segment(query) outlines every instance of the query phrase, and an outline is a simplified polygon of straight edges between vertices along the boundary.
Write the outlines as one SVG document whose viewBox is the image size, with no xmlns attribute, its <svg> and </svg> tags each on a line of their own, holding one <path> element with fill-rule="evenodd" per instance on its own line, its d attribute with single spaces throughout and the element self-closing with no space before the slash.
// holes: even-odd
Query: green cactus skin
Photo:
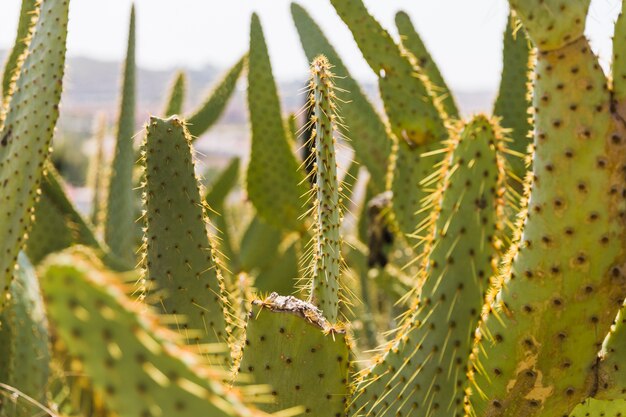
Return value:
<svg viewBox="0 0 626 417">
<path fill-rule="evenodd" d="M 187 83 L 187 79 L 185 73 L 182 71 L 177 72 L 170 88 L 166 102 L 164 113 L 165 117 L 180 114 L 181 114 L 183 107 L 186 93 Z"/>
<path fill-rule="evenodd" d="M 624 366 L 624 362 L 623 358 L 626 351 L 626 333 L 624 327 L 626 323 L 626 310 L 623 306 L 615 320 L 614 325 L 604 341 L 603 348 L 599 356 L 600 360 L 598 363 L 597 392 L 594 393 L 593 397 L 600 400 L 615 400 L 617 399 L 626 400 L 626 377 L 623 372 Z M 606 403 L 604 401 L 594 403 L 599 404 Z M 626 412 L 626 406 L 622 409 Z M 599 409 L 603 408 L 598 406 Z"/>
<path fill-rule="evenodd" d="M 239 78 L 245 66 L 247 57 L 243 56 L 240 60 L 235 63 L 228 71 L 209 94 L 206 100 L 193 114 L 188 117 L 188 129 L 194 140 L 205 132 L 219 119 L 235 90 Z"/>
<path fill-rule="evenodd" d="M 233 158 L 229 164 L 221 173 L 212 185 L 205 195 L 204 200 L 208 206 L 213 209 L 208 214 L 210 219 L 215 226 L 219 240 L 219 247 L 223 258 L 222 263 L 228 266 L 228 270 L 235 272 L 239 270 L 239 256 L 234 247 L 230 229 L 231 227 L 225 215 L 226 198 L 239 181 L 240 163 L 240 158 Z"/>
<path fill-rule="evenodd" d="M 101 114 L 97 119 L 93 140 L 96 148 L 94 153 L 91 157 L 89 162 L 87 180 L 87 185 L 93 191 L 92 204 L 89 218 L 94 227 L 97 229 L 101 222 L 101 217 L 103 214 L 104 197 L 105 188 L 107 181 L 104 173 L 108 170 L 104 148 L 104 144 L 107 128 L 105 115 Z"/>
<path fill-rule="evenodd" d="M 367 168 L 371 176 L 370 183 L 376 193 L 383 192 L 386 186 L 387 167 L 393 141 L 384 122 L 350 74 L 338 55 L 317 24 L 300 5 L 292 2 L 291 11 L 293 19 L 299 34 L 302 45 L 309 61 L 321 54 L 325 55 L 333 65 L 333 71 L 336 75 L 335 82 L 337 90 L 350 92 L 350 99 L 337 104 L 345 126 L 340 127 L 343 136 L 349 139 L 355 151 L 355 157 L 357 161 Z"/>
<path fill-rule="evenodd" d="M 346 401 L 349 393 L 348 380 L 350 357 L 349 341 L 344 329 L 331 326 L 324 318 L 319 310 L 310 304 L 293 297 L 283 297 L 274 293 L 266 299 L 254 301 L 247 328 L 245 345 L 239 369 L 252 375 L 254 383 L 269 384 L 274 402 L 259 405 L 264 411 L 270 412 L 302 406 L 303 415 L 320 416 L 345 416 Z"/>
<path fill-rule="evenodd" d="M 575 41 L 583 36 L 588 8 L 591 0 L 572 0 L 565 2 L 561 0 L 509 0 L 511 6 L 523 22 L 524 26 L 531 35 L 533 42 L 540 50 L 545 51 L 557 50 Z"/>
<path fill-rule="evenodd" d="M 340 197 L 335 148 L 336 144 L 335 134 L 337 122 L 333 76 L 330 64 L 325 56 L 318 56 L 311 64 L 310 105 L 314 108 L 312 121 L 315 128 L 311 138 L 314 143 L 315 164 L 314 169 L 316 180 L 314 188 L 315 195 L 314 210 L 314 248 L 313 252 L 310 302 L 320 308 L 328 321 L 332 323 L 337 323 L 339 309 L 341 264 L 342 266 L 341 247 L 342 243 L 340 231 L 343 214 L 342 201 Z"/>
<path fill-rule="evenodd" d="M 30 33 L 33 29 L 36 22 L 37 11 L 40 3 L 36 0 L 22 0 L 21 8 L 15 42 L 13 47 L 5 63 L 4 70 L 2 77 L 2 101 L 5 102 L 9 99 L 10 94 L 11 84 L 19 72 L 20 66 L 20 58 L 27 48 L 30 37 Z"/>
<path fill-rule="evenodd" d="M 0 381 L 10 386 L 39 403 L 45 405 L 49 371 L 49 363 L 50 359 L 48 325 L 41 293 L 35 270 L 26 256 L 20 253 L 14 279 L 9 290 L 11 297 L 0 316 L 0 352 L 4 356 L 0 360 Z M 31 415 L 39 411 L 34 405 L 18 397 L 16 404 L 12 404 L 9 396 L 4 393 L 0 395 L 0 415 L 6 417 Z M 7 347 L 11 353 L 5 356 Z"/>
<path fill-rule="evenodd" d="M 524 157 L 528 152 L 528 148 L 531 143 L 530 133 L 532 129 L 528 112 L 531 105 L 530 99 L 531 95 L 529 90 L 531 69 L 533 60 L 530 54 L 530 42 L 523 27 L 521 27 L 517 18 L 511 14 L 507 20 L 503 41 L 503 66 L 499 92 L 494 106 L 493 113 L 501 118 L 500 125 L 504 128 L 512 130 L 508 135 L 511 140 L 507 147 L 511 152 L 506 156 L 512 173 L 509 173 L 510 185 L 521 196 L 523 189 L 523 181 L 528 170 Z"/>
<path fill-rule="evenodd" d="M 135 153 L 133 149 L 133 138 L 135 131 L 135 116 L 136 84 L 135 75 L 136 71 L 135 56 L 135 10 L 133 5 L 131 9 L 126 60 L 124 68 L 123 81 L 117 131 L 116 145 L 109 178 L 108 191 L 104 223 L 104 239 L 107 244 L 116 255 L 130 262 L 133 260 L 134 246 L 134 232 L 135 212 L 134 208 L 135 194 L 133 190 L 133 170 L 135 159 Z"/>
<path fill-rule="evenodd" d="M 241 271 L 251 272 L 257 269 L 262 269 L 272 263 L 273 259 L 277 254 L 279 246 L 282 240 L 282 234 L 280 230 L 266 223 L 259 217 L 255 216 L 246 230 L 242 238 L 239 253 Z"/>
<path fill-rule="evenodd" d="M 622 10 L 615 24 L 613 40 L 612 80 L 612 87 L 613 97 L 618 107 L 617 109 L 623 119 L 626 119 L 626 109 L 624 108 L 626 101 L 626 13 L 626 8 L 622 2 Z"/>
<path fill-rule="evenodd" d="M 444 124 L 445 114 L 438 104 L 427 77 L 420 73 L 413 56 L 397 46 L 387 31 L 369 13 L 361 0 L 330 0 L 338 14 L 352 32 L 355 40 L 368 64 L 378 76 L 380 93 L 384 103 L 385 110 L 390 122 L 392 131 L 398 139 L 417 145 L 440 140 L 448 136 Z"/>
<path fill-rule="evenodd" d="M 299 259 L 301 255 L 301 245 L 299 241 L 292 242 L 284 249 L 281 248 L 288 239 L 284 239 L 273 258 L 271 263 L 259 270 L 254 281 L 254 286 L 260 294 L 267 294 L 273 292 L 288 294 L 293 294 L 297 293 L 296 286 L 297 281 L 296 279 L 299 275 Z"/>
<path fill-rule="evenodd" d="M 159 324 L 159 317 L 148 308 L 129 299 L 120 285 L 121 278 L 105 270 L 86 255 L 62 253 L 49 258 L 41 269 L 42 287 L 46 296 L 48 314 L 60 337 L 69 349 L 69 353 L 81 363 L 84 373 L 90 377 L 95 389 L 105 400 L 108 408 L 120 417 L 163 416 L 224 416 L 259 417 L 267 415 L 251 407 L 240 390 L 222 385 L 224 371 L 206 366 L 197 351 L 178 345 L 177 335 Z"/>
<path fill-rule="evenodd" d="M 569 416 L 570 417 L 622 417 L 626 411 L 626 400 L 601 401 L 592 399 L 588 399 L 583 404 L 577 405 Z"/>
<path fill-rule="evenodd" d="M 190 136 L 183 121 L 176 116 L 166 119 L 151 117 L 146 129 L 147 133 L 143 148 L 145 167 L 144 202 L 145 212 L 145 274 L 148 293 L 157 292 L 155 307 L 161 306 L 163 313 L 181 315 L 181 322 L 177 323 L 180 333 L 191 343 L 209 343 L 226 342 L 228 336 L 226 328 L 224 291 L 221 272 L 216 264 L 215 246 L 206 230 L 207 217 L 205 207 L 201 204 L 199 184 L 195 175 Z"/>
<path fill-rule="evenodd" d="M 43 170 L 43 165 L 48 155 L 51 140 L 58 115 L 58 105 L 61 95 L 65 61 L 65 44 L 67 29 L 68 0 L 45 0 L 40 7 L 40 14 L 23 60 L 19 75 L 11 88 L 12 94 L 8 107 L 4 110 L 4 124 L 0 133 L 0 198 L 3 214 L 0 218 L 0 288 L 0 311 L 6 300 L 5 296 L 13 277 L 13 271 L 19 252 L 26 241 L 32 220 L 33 209 Z"/>
<path fill-rule="evenodd" d="M 343 0 L 330 1 L 342 19 L 350 29 L 364 57 L 370 66 L 379 77 L 379 88 L 393 132 L 397 138 L 388 167 L 387 188 L 392 190 L 394 194 L 390 215 L 395 230 L 402 238 L 420 228 L 427 214 L 423 199 L 432 193 L 440 179 L 431 176 L 444 155 L 437 152 L 444 146 L 440 143 L 449 136 L 444 122 L 446 115 L 432 90 L 428 77 L 420 73 L 413 56 L 397 46 L 389 35 L 369 13 L 361 1 Z"/>
<path fill-rule="evenodd" d="M 250 161 L 248 165 L 246 186 L 249 198 L 257 210 L 259 215 L 270 224 L 276 227 L 292 230 L 303 230 L 304 226 L 300 218 L 304 211 L 304 200 L 300 198 L 308 192 L 302 173 L 298 169 L 299 164 L 289 145 L 281 114 L 280 105 L 272 72 L 267 48 L 258 16 L 254 13 L 251 18 L 249 63 L 248 74 L 248 108 L 252 131 L 252 143 Z"/>
<path fill-rule="evenodd" d="M 622 304 L 626 287 L 622 269 L 624 262 L 624 225 L 620 218 L 624 208 L 623 147 L 624 133 L 612 119 L 610 111 L 610 95 L 605 77 L 585 38 L 582 37 L 560 49 L 539 53 L 536 68 L 533 102 L 535 119 L 533 174 L 528 196 L 527 213 L 520 223 L 523 228 L 509 254 L 498 283 L 502 288 L 488 299 L 484 310 L 485 320 L 479 327 L 470 372 L 475 383 L 471 386 L 467 414 L 479 416 L 565 416 L 593 391 L 596 378 L 595 365 L 599 348 Z M 528 34 L 535 43 L 544 36 L 542 29 L 529 26 Z M 535 20 L 546 21 L 538 12 Z M 521 12 L 528 21 L 528 9 Z"/>
<path fill-rule="evenodd" d="M 420 303 L 410 310 L 395 339 L 384 347 L 384 351 L 358 384 L 352 407 L 354 416 L 390 416 L 418 414 L 425 416 L 455 416 L 463 412 L 464 387 L 466 383 L 467 355 L 471 350 L 473 340 L 472 333 L 477 324 L 490 277 L 495 274 L 501 247 L 501 223 L 505 177 L 503 157 L 503 139 L 495 122 L 484 116 L 477 116 L 464 127 L 459 139 L 453 139 L 451 144 L 450 167 L 441 189 L 437 191 L 439 204 L 431 214 L 436 220 L 436 227 L 429 239 L 428 256 L 424 262 Z"/>
<path fill-rule="evenodd" d="M 35 207 L 35 221 L 32 226 L 25 250 L 32 262 L 37 265 L 44 257 L 53 252 L 64 249 L 74 244 L 80 244 L 92 247 L 109 268 L 119 271 L 131 270 L 133 266 L 116 257 L 96 236 L 92 225 L 83 218 L 66 194 L 64 190 L 63 180 L 52 164 L 48 162 L 45 166 L 45 171 L 41 184 L 41 196 Z"/>
<path fill-rule="evenodd" d="M 440 72 L 438 67 L 432 58 L 428 50 L 413 25 L 408 14 L 400 10 L 395 17 L 395 21 L 400 37 L 402 46 L 416 58 L 418 66 L 431 82 L 433 91 L 440 97 L 443 108 L 450 118 L 460 119 L 459 111 L 452 94 Z"/>
<path fill-rule="evenodd" d="M 227 197 L 239 181 L 239 177 L 241 162 L 239 158 L 233 158 L 226 167 L 220 174 L 216 180 L 211 184 L 203 200 L 211 207 L 215 209 L 218 207 L 223 207 Z"/>
</svg>

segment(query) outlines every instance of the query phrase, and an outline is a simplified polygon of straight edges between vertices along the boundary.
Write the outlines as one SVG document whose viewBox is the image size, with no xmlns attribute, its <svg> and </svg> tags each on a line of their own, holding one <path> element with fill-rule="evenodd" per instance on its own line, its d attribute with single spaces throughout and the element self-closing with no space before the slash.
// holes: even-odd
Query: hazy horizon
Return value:
<svg viewBox="0 0 626 417">
<path fill-rule="evenodd" d="M 232 64 L 246 51 L 248 44 L 249 19 L 252 12 L 257 12 L 262 21 L 275 75 L 280 80 L 301 79 L 308 66 L 290 15 L 289 0 L 232 0 L 218 4 L 213 0 L 179 0 L 175 8 L 169 0 L 135 0 L 137 16 L 137 62 L 146 69 L 163 69 L 175 67 L 200 68 L 208 64 L 223 68 Z M 506 0 L 476 0 L 471 4 L 464 0 L 413 1 L 409 0 L 388 0 L 384 2 L 364 0 L 370 12 L 396 37 L 394 17 L 397 10 L 406 10 L 452 89 L 467 91 L 495 90 L 499 82 L 501 65 L 501 39 L 508 9 Z M 68 56 L 83 56 L 103 60 L 121 60 L 125 52 L 129 11 L 132 0 L 72 0 L 68 46 Z M 355 77 L 366 82 L 376 78 L 363 59 L 349 31 L 336 14 L 328 1 L 300 0 L 299 4 L 305 7 L 323 29 Z M 599 54 L 602 65 L 606 68 L 610 62 L 613 25 L 621 6 L 620 0 L 592 0 L 586 29 L 594 51 Z M 0 48 L 9 48 L 13 45 L 20 0 L 5 0 L 0 7 L 0 24 L 4 29 L 0 34 Z"/>
</svg>

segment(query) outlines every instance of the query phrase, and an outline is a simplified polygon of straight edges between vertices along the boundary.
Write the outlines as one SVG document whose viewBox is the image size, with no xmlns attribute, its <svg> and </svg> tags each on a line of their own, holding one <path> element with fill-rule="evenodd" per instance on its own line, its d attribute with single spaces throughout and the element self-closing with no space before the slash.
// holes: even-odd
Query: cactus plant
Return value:
<svg viewBox="0 0 626 417">
<path fill-rule="evenodd" d="M 465 126 L 459 138 L 452 140 L 447 172 L 441 188 L 437 192 L 438 206 L 431 212 L 437 224 L 428 240 L 428 256 L 424 261 L 420 302 L 407 315 L 394 340 L 382 348 L 383 352 L 359 383 L 353 399 L 352 408 L 355 416 L 376 415 L 385 416 L 408 415 L 416 411 L 426 416 L 441 415 L 457 415 L 462 412 L 467 361 L 465 353 L 471 349 L 472 331 L 476 325 L 490 277 L 495 273 L 501 247 L 501 223 L 504 185 L 503 138 L 494 122 L 483 116 L 477 116 Z"/>
<path fill-rule="evenodd" d="M 135 156 L 133 148 L 133 138 L 135 131 L 135 71 L 135 9 L 132 5 L 130 17 L 127 52 L 124 70 L 122 90 L 117 129 L 116 145 L 110 173 L 105 211 L 104 228 L 104 240 L 111 249 L 113 253 L 129 262 L 133 262 L 134 226 L 134 210 L 133 171 Z"/>
<path fill-rule="evenodd" d="M 179 71 L 175 76 L 168 95 L 164 112 L 164 116 L 169 116 L 181 113 L 183 106 L 186 92 L 186 88 L 187 80 L 184 72 Z"/>
<path fill-rule="evenodd" d="M 2 129 L 0 133 L 0 181 L 3 185 L 0 195 L 5 214 L 0 219 L 1 252 L 0 263 L 0 312 L 5 302 L 5 297 L 13 277 L 13 271 L 19 252 L 24 245 L 32 220 L 32 213 L 42 174 L 42 168 L 48 154 L 54 129 L 59 112 L 58 105 L 61 94 L 65 62 L 65 42 L 67 34 L 67 19 L 69 0 L 47 0 L 39 5 L 39 16 L 33 32 L 29 34 L 28 47 L 20 59 L 19 72 L 12 82 L 8 106 L 2 109 Z"/>
<path fill-rule="evenodd" d="M 215 257 L 215 245 L 207 233 L 205 208 L 201 204 L 201 194 L 194 170 L 193 156 L 191 150 L 191 138 L 183 121 L 175 116 L 168 119 L 151 118 L 146 128 L 146 137 L 144 145 L 145 181 L 144 189 L 145 201 L 145 254 L 144 258 L 145 280 L 144 289 L 157 307 L 161 306 L 165 314 L 179 315 L 181 322 L 177 323 L 177 328 L 190 344 L 223 343 L 227 341 L 227 324 L 224 313 L 225 303 L 221 273 Z"/>
<path fill-rule="evenodd" d="M 567 5 L 566 13 L 555 21 L 551 12 L 559 7 L 556 2 L 526 3 L 510 1 L 526 26 L 530 37 L 539 49 L 533 96 L 535 119 L 535 147 L 532 182 L 529 186 L 526 216 L 500 279 L 501 290 L 487 302 L 473 358 L 471 373 L 474 381 L 468 407 L 471 415 L 567 415 L 577 403 L 594 392 L 594 370 L 599 348 L 624 298 L 625 287 L 621 266 L 624 262 L 622 245 L 624 229 L 619 213 L 624 209 L 621 195 L 624 185 L 620 172 L 623 163 L 622 130 L 612 119 L 607 81 L 581 31 L 589 1 L 577 1 Z M 546 22 L 554 24 L 554 30 L 546 30 Z M 577 323 L 589 323 L 584 326 L 571 327 Z"/>
</svg>

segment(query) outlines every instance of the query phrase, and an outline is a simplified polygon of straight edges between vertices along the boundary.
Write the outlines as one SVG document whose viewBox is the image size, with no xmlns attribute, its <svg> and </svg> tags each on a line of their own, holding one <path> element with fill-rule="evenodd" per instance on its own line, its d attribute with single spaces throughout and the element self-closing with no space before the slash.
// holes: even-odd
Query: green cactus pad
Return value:
<svg viewBox="0 0 626 417">
<path fill-rule="evenodd" d="M 499 279 L 500 291 L 491 293 L 484 310 L 484 320 L 479 329 L 470 370 L 473 380 L 470 390 L 468 413 L 478 416 L 564 416 L 593 391 L 598 350 L 624 300 L 626 281 L 621 267 L 626 261 L 623 247 L 624 229 L 621 217 L 624 210 L 623 142 L 626 135 L 612 119 L 610 111 L 610 96 L 604 75 L 586 40 L 581 38 L 559 50 L 539 53 L 533 99 L 535 118 L 535 148 L 532 179 L 522 231 L 509 254 Z"/>
<path fill-rule="evenodd" d="M 205 132 L 219 119 L 235 90 L 239 78 L 245 66 L 246 60 L 246 55 L 238 61 L 228 71 L 209 94 L 205 102 L 192 114 L 188 118 L 188 129 L 194 140 Z"/>
<path fill-rule="evenodd" d="M 574 42 L 583 36 L 588 9 L 591 0 L 508 0 L 511 6 L 521 19 L 535 45 L 542 51 L 556 50 Z"/>
<path fill-rule="evenodd" d="M 164 112 L 165 117 L 181 113 L 183 108 L 185 98 L 187 83 L 187 79 L 183 71 L 179 71 L 176 75 L 174 80 L 170 88 Z"/>
<path fill-rule="evenodd" d="M 182 321 L 178 323 L 179 330 L 191 343 L 208 343 L 223 342 L 227 341 L 226 323 L 224 313 L 223 283 L 219 269 L 215 262 L 214 246 L 206 231 L 206 212 L 201 202 L 199 185 L 195 175 L 190 136 L 183 121 L 175 116 L 168 119 L 152 117 L 148 123 L 144 151 L 145 171 L 146 175 L 144 188 L 145 226 L 145 263 L 148 292 L 157 291 L 158 296 L 155 305 L 162 307 L 164 313 L 180 315 Z"/>
<path fill-rule="evenodd" d="M 97 121 L 97 125 L 92 139 L 95 143 L 95 150 L 89 161 L 87 177 L 87 186 L 92 190 L 93 196 L 89 219 L 96 229 L 101 223 L 101 217 L 104 213 L 103 208 L 105 196 L 105 188 L 107 184 L 106 177 L 107 165 L 104 144 L 107 128 L 105 115 L 100 115 Z"/>
<path fill-rule="evenodd" d="M 84 373 L 89 376 L 95 389 L 104 399 L 108 408 L 120 417 L 165 416 L 234 416 L 249 417 L 266 415 L 249 405 L 240 390 L 223 385 L 222 380 L 226 376 L 221 370 L 208 367 L 196 352 L 179 346 L 177 335 L 159 325 L 159 318 L 148 308 L 129 299 L 120 285 L 121 278 L 102 269 L 86 256 L 63 253 L 51 257 L 42 268 L 42 287 L 46 296 L 48 313 L 60 338 L 68 347 L 70 355 L 80 363 Z"/>
<path fill-rule="evenodd" d="M 307 188 L 304 177 L 298 168 L 298 163 L 287 139 L 287 135 L 281 114 L 280 105 L 272 72 L 267 48 L 258 16 L 254 13 L 251 20 L 248 78 L 248 107 L 252 131 L 252 144 L 250 160 L 248 165 L 246 186 L 249 198 L 261 216 L 269 223 L 277 227 L 294 230 L 303 230 L 303 224 L 300 218 L 304 211 L 304 201 L 301 197 L 306 194 Z"/>
<path fill-rule="evenodd" d="M 343 214 L 343 205 L 340 197 L 335 148 L 336 144 L 335 134 L 338 121 L 336 112 L 334 87 L 330 64 L 325 56 L 318 56 L 311 64 L 310 105 L 314 108 L 311 123 L 315 125 L 311 139 L 315 156 L 314 170 L 316 181 L 314 186 L 315 198 L 313 214 L 315 218 L 314 226 L 313 257 L 311 264 L 310 302 L 319 307 L 329 322 L 337 323 L 341 290 L 340 280 L 342 263 L 341 248 L 342 242 L 340 231 Z"/>
<path fill-rule="evenodd" d="M 349 392 L 348 381 L 350 354 L 347 337 L 344 330 L 330 325 L 315 306 L 290 296 L 285 298 L 274 293 L 266 299 L 254 301 L 247 328 L 246 338 L 240 370 L 251 375 L 254 383 L 270 385 L 273 399 L 271 403 L 259 405 L 264 411 L 271 412 L 301 406 L 304 415 L 338 417 L 343 417 Z"/>
<path fill-rule="evenodd" d="M 239 180 L 240 162 L 240 158 L 233 158 L 216 179 L 209 187 L 204 199 L 209 206 L 213 208 L 222 207 L 225 203 L 226 198 L 236 185 Z"/>
<path fill-rule="evenodd" d="M 69 0 L 45 0 L 40 7 L 40 14 L 23 60 L 20 72 L 12 87 L 12 95 L 7 108 L 3 108 L 4 124 L 0 133 L 0 198 L 3 214 L 0 219 L 0 311 L 4 303 L 6 294 L 12 279 L 19 252 L 26 241 L 32 220 L 33 209 L 43 171 L 44 162 L 48 156 L 50 144 L 59 112 L 58 107 L 62 89 L 62 82 L 64 71 Z"/>
<path fill-rule="evenodd" d="M 241 241 L 239 254 L 241 270 L 251 272 L 256 269 L 261 269 L 272 263 L 278 251 L 278 248 L 282 240 L 282 234 L 280 230 L 264 222 L 257 216 L 255 216 L 244 233 Z"/>
<path fill-rule="evenodd" d="M 136 88 L 135 75 L 136 71 L 135 56 L 135 10 L 133 5 L 131 11 L 128 38 L 127 53 L 125 62 L 117 131 L 116 145 L 110 173 L 104 223 L 104 240 L 114 253 L 121 258 L 130 262 L 134 260 L 135 205 L 135 193 L 133 189 L 133 170 L 135 159 L 135 153 L 133 149 L 133 138 L 135 131 L 135 102 Z"/>
<path fill-rule="evenodd" d="M 29 36 L 37 20 L 36 18 L 39 4 L 38 0 L 22 0 L 18 25 L 15 42 L 13 47 L 5 62 L 4 71 L 2 75 L 2 102 L 8 101 L 11 91 L 11 84 L 19 73 L 21 63 L 20 58 L 26 50 L 28 46 Z"/>
<path fill-rule="evenodd" d="M 440 99 L 443 107 L 448 116 L 456 119 L 460 118 L 459 112 L 453 96 L 441 74 L 438 67 L 432 58 L 428 50 L 413 25 L 408 14 L 402 11 L 396 14 L 395 21 L 400 37 L 402 46 L 414 56 L 421 71 L 426 74 L 432 84 L 431 88 Z"/>
<path fill-rule="evenodd" d="M 301 255 L 301 245 L 299 241 L 295 241 L 284 249 L 279 247 L 277 252 L 273 257 L 272 262 L 259 271 L 254 281 L 254 287 L 262 294 L 267 294 L 273 292 L 288 294 L 292 294 L 296 293 L 297 278 L 299 275 L 299 266 L 298 262 Z"/>
<path fill-rule="evenodd" d="M 325 55 L 333 65 L 333 71 L 336 75 L 335 82 L 337 90 L 349 92 L 349 100 L 336 103 L 345 125 L 340 127 L 342 133 L 350 142 L 355 151 L 355 157 L 357 161 L 366 167 L 370 174 L 370 183 L 376 193 L 383 192 L 386 187 L 385 179 L 387 171 L 387 166 L 393 140 L 389 136 L 386 125 L 350 74 L 338 55 L 317 24 L 300 5 L 292 2 L 291 9 L 292 16 L 300 37 L 303 48 L 309 61 L 321 54 Z"/>
<path fill-rule="evenodd" d="M 603 401 L 592 399 L 588 399 L 584 403 L 577 405 L 569 416 L 570 417 L 623 417 L 626 413 L 626 401 L 622 400 Z"/>
<path fill-rule="evenodd" d="M 624 107 L 626 99 L 626 8 L 622 4 L 622 10 L 615 24 L 613 41 L 612 77 L 613 81 L 612 90 L 621 114 L 626 114 Z"/>
<path fill-rule="evenodd" d="M 509 15 L 507 22 L 503 40 L 503 67 L 498 95 L 494 106 L 493 113 L 501 118 L 500 124 L 503 128 L 510 129 L 508 136 L 511 140 L 507 147 L 512 153 L 508 154 L 507 158 L 511 171 L 511 185 L 520 195 L 522 192 L 522 186 L 527 170 L 525 159 L 531 140 L 529 134 L 533 128 L 530 122 L 529 109 L 531 105 L 529 88 L 531 70 L 530 43 L 525 31 L 521 26 L 518 19 L 513 15 Z"/>
<path fill-rule="evenodd" d="M 338 14 L 350 29 L 365 59 L 378 77 L 380 93 L 384 103 L 385 110 L 390 122 L 392 131 L 398 139 L 417 145 L 444 140 L 447 134 L 444 124 L 445 115 L 438 102 L 427 77 L 420 72 L 414 57 L 397 46 L 387 31 L 369 13 L 361 0 L 330 0 Z"/>
<path fill-rule="evenodd" d="M 615 320 L 615 323 L 604 342 L 602 351 L 599 356 L 601 360 L 595 369 L 597 370 L 598 389 L 594 397 L 601 400 L 610 400 L 619 399 L 626 400 L 626 375 L 624 375 L 624 352 L 626 352 L 626 310 L 623 306 Z M 623 409 L 626 413 L 626 408 Z"/>
<path fill-rule="evenodd" d="M 6 417 L 33 415 L 41 410 L 23 397 L 26 396 L 45 407 L 49 373 L 49 364 L 50 358 L 48 324 L 44 309 L 43 301 L 35 271 L 29 260 L 24 254 L 20 253 L 18 260 L 18 267 L 15 272 L 15 278 L 10 287 L 10 293 L 11 297 L 0 317 L 0 353 L 4 355 L 0 361 L 0 382 L 7 384 L 19 393 L 15 400 L 10 399 L 11 395 L 6 392 L 0 393 L 0 415 Z M 5 357 L 7 347 L 10 353 Z M 8 375 L 4 372 L 8 369 Z"/>
<path fill-rule="evenodd" d="M 355 416 L 405 416 L 414 413 L 426 416 L 442 415 L 451 416 L 462 414 L 468 353 L 473 343 L 472 333 L 477 323 L 490 277 L 495 274 L 501 246 L 500 226 L 504 189 L 503 140 L 497 126 L 485 116 L 477 116 L 464 127 L 459 139 L 453 140 L 450 167 L 441 189 L 436 193 L 440 202 L 431 215 L 436 218 L 436 227 L 429 241 L 428 256 L 422 270 L 424 274 L 420 302 L 409 312 L 395 339 L 384 347 L 384 352 L 360 382 L 353 398 L 352 410 Z"/>
</svg>

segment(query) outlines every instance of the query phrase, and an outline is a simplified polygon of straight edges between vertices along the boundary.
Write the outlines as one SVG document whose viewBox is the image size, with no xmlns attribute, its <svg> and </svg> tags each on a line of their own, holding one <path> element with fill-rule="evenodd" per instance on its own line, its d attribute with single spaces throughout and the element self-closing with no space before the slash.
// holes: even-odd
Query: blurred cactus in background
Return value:
<svg viewBox="0 0 626 417">
<path fill-rule="evenodd" d="M 503 39 L 503 71 L 493 113 L 462 117 L 455 97 L 406 12 L 396 13 L 397 41 L 358 0 L 330 0 L 376 77 L 383 107 L 376 110 L 316 22 L 300 4 L 291 4 L 291 15 L 310 65 L 305 108 L 300 113 L 284 114 L 262 24 L 256 13 L 251 16 L 249 51 L 228 69 L 197 108 L 187 113 L 188 76 L 176 72 L 157 114 L 136 130 L 135 11 L 132 7 L 113 157 L 107 158 L 105 117 L 97 124 L 87 179 L 93 198 L 89 215 L 83 216 L 52 160 L 51 150 L 63 84 L 69 0 L 23 0 L 16 41 L 4 67 L 0 123 L 0 417 L 52 416 L 119 417 L 170 416 L 256 416 L 591 417 L 626 416 L 624 301 L 626 294 L 626 126 L 626 16 L 616 21 L 611 78 L 604 75 L 584 33 L 590 0 L 512 1 Z M 209 180 L 202 179 L 196 140 L 217 123 L 245 72 L 251 157 L 232 159 Z"/>
</svg>

